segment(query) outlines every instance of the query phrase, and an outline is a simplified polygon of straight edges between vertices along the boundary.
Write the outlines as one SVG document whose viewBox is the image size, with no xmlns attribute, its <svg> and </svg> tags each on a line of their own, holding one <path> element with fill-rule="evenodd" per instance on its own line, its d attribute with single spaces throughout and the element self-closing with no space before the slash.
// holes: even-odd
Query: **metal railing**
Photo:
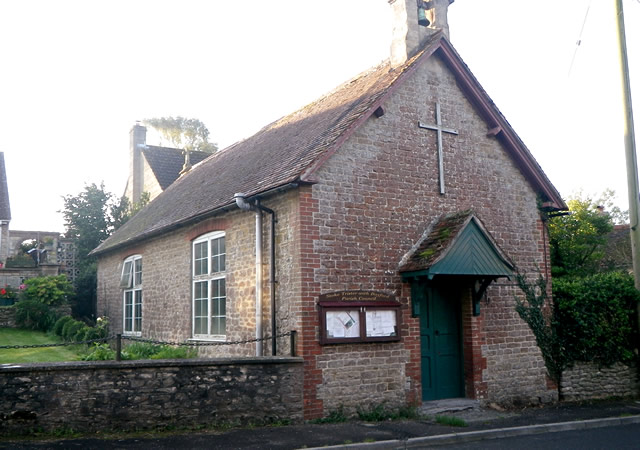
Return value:
<svg viewBox="0 0 640 450">
<path fill-rule="evenodd" d="M 138 337 L 119 334 L 113 335 L 103 338 L 72 342 L 22 345 L 0 345 L 0 349 L 20 349 L 39 348 L 58 347 L 82 345 L 89 345 L 101 343 L 108 343 L 115 340 L 116 360 L 120 362 L 122 353 L 122 340 L 147 343 L 158 345 L 200 347 L 239 345 L 254 343 L 260 341 L 268 341 L 274 338 L 290 337 L 290 356 L 297 356 L 296 348 L 297 342 L 297 332 L 294 330 L 273 336 L 235 341 L 229 341 L 205 342 L 201 341 L 187 342 L 176 342 L 148 339 Z"/>
</svg>

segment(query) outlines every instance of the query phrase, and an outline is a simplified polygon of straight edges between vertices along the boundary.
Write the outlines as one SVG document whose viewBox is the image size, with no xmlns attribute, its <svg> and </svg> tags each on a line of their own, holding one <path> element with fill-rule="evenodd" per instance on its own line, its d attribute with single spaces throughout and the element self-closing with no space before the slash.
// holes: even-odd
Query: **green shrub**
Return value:
<svg viewBox="0 0 640 450">
<path fill-rule="evenodd" d="M 197 357 L 197 350 L 192 348 L 180 347 L 163 346 L 158 352 L 153 355 L 151 355 L 150 359 L 188 359 Z"/>
<path fill-rule="evenodd" d="M 89 333 L 92 328 L 88 326 L 85 325 L 77 331 L 72 340 L 74 342 L 81 342 L 85 340 L 86 338 L 87 333 Z"/>
<path fill-rule="evenodd" d="M 31 300 L 24 300 L 19 302 L 15 305 L 16 313 L 16 322 L 19 327 L 33 330 L 46 331 L 50 330 L 53 326 L 55 322 L 55 316 L 48 306 L 40 302 Z"/>
<path fill-rule="evenodd" d="M 73 341 L 75 336 L 79 330 L 85 326 L 85 323 L 75 320 L 68 322 L 63 328 L 63 333 L 62 337 L 67 341 Z"/>
<path fill-rule="evenodd" d="M 88 361 L 94 361 L 115 360 L 115 351 L 110 348 L 108 344 L 98 344 L 96 343 L 91 349 L 90 353 L 81 359 Z"/>
<path fill-rule="evenodd" d="M 92 328 L 88 328 L 84 337 L 84 340 L 95 340 L 100 339 L 106 337 L 101 335 L 101 330 L 95 327 L 90 327 Z"/>
<path fill-rule="evenodd" d="M 197 350 L 183 347 L 174 347 L 166 345 L 159 345 L 141 342 L 135 342 L 125 347 L 124 351 L 128 356 L 125 358 L 123 355 L 123 359 L 181 359 L 193 358 L 197 357 Z"/>
<path fill-rule="evenodd" d="M 602 365 L 608 366 L 616 362 L 629 362 L 634 359 L 635 327 L 635 317 L 637 304 L 640 299 L 640 294 L 635 290 L 633 277 L 625 273 L 613 272 L 592 275 L 580 278 L 554 280 L 553 290 L 555 307 L 554 318 L 556 331 L 566 357 L 569 362 L 578 361 L 593 361 Z"/>
<path fill-rule="evenodd" d="M 160 346 L 148 343 L 140 342 L 135 342 L 130 344 L 125 347 L 125 351 L 130 355 L 131 355 L 131 359 L 148 359 L 160 351 Z"/>
<path fill-rule="evenodd" d="M 63 316 L 58 319 L 55 323 L 53 327 L 53 333 L 59 336 L 62 336 L 62 333 L 64 325 L 70 321 L 75 320 L 70 316 Z"/>
<path fill-rule="evenodd" d="M 52 276 L 38 277 L 25 280 L 25 288 L 21 296 L 26 300 L 36 300 L 47 305 L 54 306 L 64 303 L 73 293 L 73 287 L 65 275 L 60 275 L 56 276 Z"/>
</svg>

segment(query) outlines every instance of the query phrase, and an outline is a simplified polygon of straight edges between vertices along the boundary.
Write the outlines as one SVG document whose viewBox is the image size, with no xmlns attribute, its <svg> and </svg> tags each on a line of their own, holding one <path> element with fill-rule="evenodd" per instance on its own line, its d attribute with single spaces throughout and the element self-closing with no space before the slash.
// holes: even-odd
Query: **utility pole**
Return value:
<svg viewBox="0 0 640 450">
<path fill-rule="evenodd" d="M 640 290 L 640 189 L 638 185 L 637 159 L 635 141 L 635 136 L 628 60 L 627 55 L 626 38 L 622 0 L 616 0 L 616 15 L 618 35 L 620 64 L 621 70 L 623 94 L 623 103 L 625 119 L 624 124 L 624 136 L 627 172 L 629 207 L 630 231 L 634 276 L 636 289 Z M 640 327 L 640 303 L 638 308 L 638 323 Z"/>
</svg>

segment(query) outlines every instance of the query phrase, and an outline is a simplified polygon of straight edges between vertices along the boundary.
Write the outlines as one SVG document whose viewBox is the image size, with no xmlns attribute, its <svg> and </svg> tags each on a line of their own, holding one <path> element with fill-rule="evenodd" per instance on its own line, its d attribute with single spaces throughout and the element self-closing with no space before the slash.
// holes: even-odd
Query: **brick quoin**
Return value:
<svg viewBox="0 0 640 450">
<path fill-rule="evenodd" d="M 308 420 L 322 417 L 324 413 L 323 401 L 317 397 L 317 388 L 322 382 L 322 371 L 317 369 L 316 358 L 321 352 L 318 333 L 319 323 L 316 305 L 316 296 L 320 289 L 319 284 L 314 281 L 314 271 L 320 268 L 320 262 L 314 251 L 314 241 L 318 236 L 317 226 L 313 225 L 313 214 L 319 211 L 317 203 L 313 198 L 311 186 L 302 186 L 299 191 L 299 210 L 298 214 L 299 220 L 300 258 L 302 315 L 301 320 L 300 346 L 302 350 L 301 355 L 304 359 L 304 380 L 303 387 L 304 419 Z"/>
</svg>

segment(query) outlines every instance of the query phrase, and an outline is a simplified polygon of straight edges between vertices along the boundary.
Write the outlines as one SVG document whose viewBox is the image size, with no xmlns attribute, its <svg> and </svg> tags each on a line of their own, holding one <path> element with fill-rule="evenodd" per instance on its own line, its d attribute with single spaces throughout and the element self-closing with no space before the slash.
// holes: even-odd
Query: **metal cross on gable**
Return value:
<svg viewBox="0 0 640 450">
<path fill-rule="evenodd" d="M 443 161 L 443 155 L 442 134 L 443 132 L 458 135 L 458 130 L 447 128 L 442 126 L 442 123 L 440 107 L 440 103 L 436 101 L 436 124 L 434 125 L 425 124 L 420 121 L 418 124 L 420 128 L 428 129 L 437 131 L 438 159 L 439 178 L 440 194 L 444 194 L 445 192 L 444 172 Z"/>
</svg>

